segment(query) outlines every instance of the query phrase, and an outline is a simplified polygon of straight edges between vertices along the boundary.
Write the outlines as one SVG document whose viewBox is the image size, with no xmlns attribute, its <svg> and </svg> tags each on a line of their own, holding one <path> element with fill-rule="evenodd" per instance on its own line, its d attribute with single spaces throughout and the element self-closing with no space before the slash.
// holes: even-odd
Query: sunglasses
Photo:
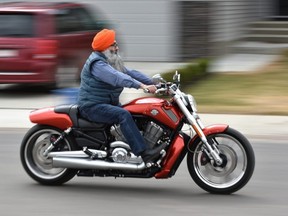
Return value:
<svg viewBox="0 0 288 216">
<path fill-rule="evenodd" d="M 115 48 L 119 47 L 118 46 L 117 42 L 115 42 L 110 46 L 113 46 Z"/>
</svg>

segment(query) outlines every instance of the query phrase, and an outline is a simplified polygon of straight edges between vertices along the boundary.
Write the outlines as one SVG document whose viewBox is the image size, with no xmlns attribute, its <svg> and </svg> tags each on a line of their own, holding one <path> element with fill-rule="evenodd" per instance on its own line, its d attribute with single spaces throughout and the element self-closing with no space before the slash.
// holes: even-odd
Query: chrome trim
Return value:
<svg viewBox="0 0 288 216">
<path fill-rule="evenodd" d="M 36 54 L 32 57 L 35 59 L 52 59 L 57 58 L 57 55 L 55 54 L 37 54 L 36 56 Z"/>
<path fill-rule="evenodd" d="M 27 72 L 0 72 L 0 75 L 10 75 L 14 76 L 25 75 L 35 75 L 38 73 L 29 72 L 25 73 Z"/>
<path fill-rule="evenodd" d="M 122 141 L 115 141 L 111 143 L 110 146 L 112 148 L 121 147 L 127 149 L 127 150 L 131 150 L 130 146 L 126 143 Z"/>
<path fill-rule="evenodd" d="M 59 157 L 54 157 L 53 160 L 53 167 L 63 168 L 82 169 L 88 169 L 109 170 L 120 170 L 133 171 L 137 171 L 142 170 L 146 168 L 146 166 L 144 162 L 138 165 L 137 164 L 121 163 L 110 162 L 101 160 L 94 160 L 83 158 L 79 158 Z"/>
<path fill-rule="evenodd" d="M 89 155 L 82 151 L 63 151 L 61 152 L 50 152 L 48 155 L 48 157 L 53 158 L 53 159 L 57 157 L 72 158 L 89 158 Z M 87 149 L 90 151 L 94 154 L 97 155 L 98 158 L 105 158 L 107 157 L 107 153 L 104 151 L 97 150 L 91 149 Z"/>
</svg>

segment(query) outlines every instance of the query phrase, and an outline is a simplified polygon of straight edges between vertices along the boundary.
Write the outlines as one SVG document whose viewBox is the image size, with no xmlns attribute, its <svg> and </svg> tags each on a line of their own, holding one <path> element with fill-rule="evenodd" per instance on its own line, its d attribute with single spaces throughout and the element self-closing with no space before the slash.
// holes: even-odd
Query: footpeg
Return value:
<svg viewBox="0 0 288 216">
<path fill-rule="evenodd" d="M 83 152 L 88 155 L 90 159 L 97 159 L 98 158 L 98 154 L 96 153 L 94 153 L 87 148 L 88 147 L 83 147 Z"/>
<path fill-rule="evenodd" d="M 147 168 L 151 168 L 154 164 L 154 163 L 149 162 L 145 164 Z"/>
<path fill-rule="evenodd" d="M 149 162 L 145 164 L 147 168 L 149 168 L 156 167 L 161 168 L 161 165 L 160 164 L 162 160 L 165 156 L 166 154 L 166 152 L 163 148 L 160 153 L 160 157 L 161 156 L 157 161 L 156 163 Z"/>
<path fill-rule="evenodd" d="M 160 153 L 160 157 L 161 156 L 157 162 L 155 163 L 159 166 L 157 167 L 161 167 L 160 164 L 162 160 L 166 155 L 166 152 L 163 148 Z"/>
</svg>

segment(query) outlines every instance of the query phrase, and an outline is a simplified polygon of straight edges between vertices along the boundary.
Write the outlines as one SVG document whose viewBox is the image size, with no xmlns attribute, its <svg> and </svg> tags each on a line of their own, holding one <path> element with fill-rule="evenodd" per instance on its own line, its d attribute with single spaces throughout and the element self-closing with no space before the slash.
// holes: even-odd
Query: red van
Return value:
<svg viewBox="0 0 288 216">
<path fill-rule="evenodd" d="M 84 5 L 76 3 L 60 3 L 26 2 L 16 3 L 0 3 L 0 83 L 36 83 L 50 88 L 58 88 L 72 81 L 79 79 L 80 72 L 86 59 L 91 52 L 91 43 L 95 34 L 99 31 L 104 28 L 103 23 L 96 22 L 94 14 Z"/>
</svg>

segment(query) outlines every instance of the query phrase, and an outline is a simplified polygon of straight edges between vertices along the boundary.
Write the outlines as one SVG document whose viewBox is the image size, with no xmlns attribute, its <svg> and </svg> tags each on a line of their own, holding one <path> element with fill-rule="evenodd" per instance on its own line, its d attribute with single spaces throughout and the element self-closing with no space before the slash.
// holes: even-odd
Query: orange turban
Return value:
<svg viewBox="0 0 288 216">
<path fill-rule="evenodd" d="M 93 50 L 101 52 L 105 50 L 111 46 L 115 41 L 115 32 L 114 30 L 104 29 L 102 30 L 96 34 L 91 45 L 92 45 Z"/>
</svg>

